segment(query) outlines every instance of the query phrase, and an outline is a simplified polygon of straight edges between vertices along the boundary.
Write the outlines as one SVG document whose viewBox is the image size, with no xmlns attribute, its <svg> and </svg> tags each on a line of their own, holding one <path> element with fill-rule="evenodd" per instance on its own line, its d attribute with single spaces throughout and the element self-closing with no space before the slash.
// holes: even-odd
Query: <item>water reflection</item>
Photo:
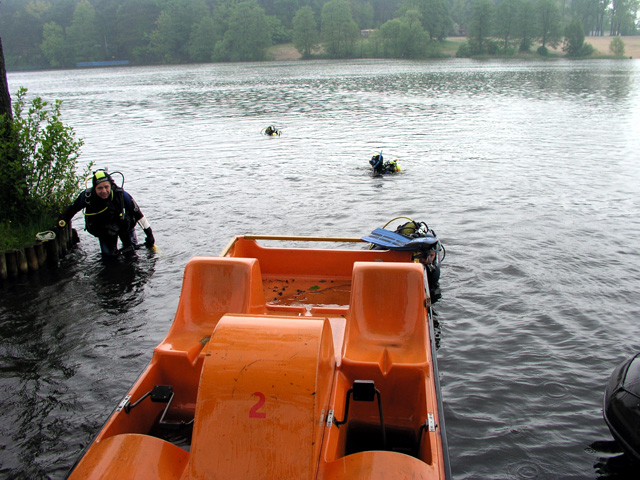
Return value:
<svg viewBox="0 0 640 480">
<path fill-rule="evenodd" d="M 96 271 L 94 280 L 92 284 L 99 305 L 107 313 L 117 318 L 142 302 L 145 285 L 154 273 L 157 256 L 155 252 L 140 248 L 134 255 L 127 257 L 119 256 L 114 259 L 97 261 L 91 267 Z"/>
</svg>

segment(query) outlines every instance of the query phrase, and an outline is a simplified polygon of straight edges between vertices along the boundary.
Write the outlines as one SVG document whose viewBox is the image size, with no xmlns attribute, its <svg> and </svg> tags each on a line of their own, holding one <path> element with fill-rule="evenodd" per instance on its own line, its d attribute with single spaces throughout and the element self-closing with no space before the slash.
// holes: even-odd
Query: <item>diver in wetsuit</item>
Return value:
<svg viewBox="0 0 640 480">
<path fill-rule="evenodd" d="M 385 168 L 382 153 L 372 156 L 370 161 L 369 162 L 372 167 L 375 174 L 378 175 L 385 173 Z"/>
<path fill-rule="evenodd" d="M 432 304 L 441 298 L 441 293 L 439 285 L 440 271 L 440 267 L 437 263 L 437 244 L 434 244 L 433 247 L 426 250 L 422 250 L 415 254 L 413 258 L 423 265 L 427 275 L 430 296 Z"/>
<path fill-rule="evenodd" d="M 444 258 L 444 248 L 433 230 L 430 229 L 426 223 L 412 220 L 397 227 L 395 232 L 409 238 L 414 239 L 422 237 L 426 238 L 429 237 L 433 238 L 434 243 L 425 243 L 413 254 L 412 259 L 422 264 L 426 272 L 430 295 L 432 304 L 442 297 L 439 285 L 440 273 L 440 263 Z M 439 254 L 442 254 L 442 258 L 439 258 Z"/>
<path fill-rule="evenodd" d="M 122 245 L 122 253 L 132 253 L 138 245 L 135 230 L 136 223 L 140 224 L 146 236 L 145 245 L 150 248 L 154 247 L 155 240 L 149 223 L 132 197 L 120 187 L 116 185 L 111 176 L 104 170 L 97 170 L 92 177 L 92 186 L 81 193 L 71 206 L 64 210 L 59 218 L 58 227 L 64 227 L 79 211 L 84 209 L 85 223 L 85 229 L 91 234 L 99 239 L 100 246 L 103 257 L 111 257 L 118 254 L 117 243 L 119 238 Z"/>
<path fill-rule="evenodd" d="M 401 169 L 398 163 L 397 159 L 390 161 L 384 162 L 382 153 L 373 156 L 369 162 L 372 167 L 374 171 L 374 174 L 379 175 L 390 173 L 395 173 L 400 171 Z"/>
<path fill-rule="evenodd" d="M 270 136 L 278 136 L 281 134 L 280 133 L 274 126 L 270 125 L 269 126 L 265 128 L 264 133 L 265 135 Z"/>
</svg>

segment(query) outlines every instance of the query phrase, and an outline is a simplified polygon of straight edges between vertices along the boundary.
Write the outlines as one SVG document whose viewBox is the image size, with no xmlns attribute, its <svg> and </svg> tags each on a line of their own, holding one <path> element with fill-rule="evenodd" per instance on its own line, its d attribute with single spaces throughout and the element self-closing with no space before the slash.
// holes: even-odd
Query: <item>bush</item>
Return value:
<svg viewBox="0 0 640 480">
<path fill-rule="evenodd" d="M 579 58 L 580 57 L 586 57 L 592 55 L 595 50 L 593 46 L 594 45 L 592 45 L 588 43 L 584 43 L 580 49 L 578 53 Z"/>
<path fill-rule="evenodd" d="M 609 49 L 613 54 L 614 55 L 618 57 L 622 57 L 624 55 L 625 51 L 625 45 L 621 38 L 617 36 L 612 39 L 609 46 Z"/>
<path fill-rule="evenodd" d="M 471 49 L 469 42 L 465 41 L 466 42 L 461 43 L 456 52 L 456 57 L 459 58 L 467 58 L 471 57 L 472 54 Z"/>
<path fill-rule="evenodd" d="M 84 141 L 75 139 L 75 133 L 72 127 L 64 125 L 60 119 L 61 101 L 57 100 L 47 111 L 49 104 L 38 97 L 34 98 L 27 109 L 25 97 L 27 90 L 22 87 L 17 93 L 17 100 L 14 104 L 14 114 L 13 125 L 21 169 L 26 181 L 26 199 L 40 212 L 59 212 L 73 200 L 86 176 L 90 173 L 92 165 L 88 165 L 85 172 L 81 175 L 76 174 L 77 161 Z"/>
<path fill-rule="evenodd" d="M 76 140 L 73 128 L 63 124 L 60 119 L 61 102 L 57 101 L 51 106 L 39 97 L 34 98 L 28 106 L 26 99 L 27 89 L 21 88 L 17 93 L 17 100 L 13 106 L 13 120 L 5 115 L 0 116 L 0 134 L 3 140 L 0 144 L 0 193 L 3 203 L 0 213 L 0 221 L 3 240 L 12 236 L 12 232 L 34 229 L 33 234 L 40 228 L 51 226 L 41 224 L 57 217 L 58 213 L 74 199 L 84 180 L 90 173 L 93 163 L 88 164 L 85 171 L 79 176 L 76 172 L 78 159 L 83 140 Z"/>
<path fill-rule="evenodd" d="M 537 54 L 541 56 L 548 56 L 548 49 L 544 46 L 540 46 L 537 50 Z"/>
</svg>

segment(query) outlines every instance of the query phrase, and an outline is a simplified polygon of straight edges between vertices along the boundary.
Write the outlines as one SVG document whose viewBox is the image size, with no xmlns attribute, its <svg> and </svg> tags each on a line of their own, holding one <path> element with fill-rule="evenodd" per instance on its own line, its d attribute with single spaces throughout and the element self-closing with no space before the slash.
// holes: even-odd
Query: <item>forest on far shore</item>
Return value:
<svg viewBox="0 0 640 480">
<path fill-rule="evenodd" d="M 126 62 L 131 65 L 169 64 L 266 60 L 269 49 L 275 45 L 293 44 L 302 57 L 347 58 L 364 57 L 387 58 L 429 58 L 443 56 L 442 41 L 451 36 L 465 37 L 457 56 L 508 55 L 533 52 L 543 55 L 560 47 L 568 56 L 585 57 L 594 51 L 584 44 L 585 35 L 636 36 L 640 33 L 638 16 L 640 0 L 187 0 L 3 0 L 0 4 L 0 29 L 6 66 L 8 70 L 39 68 L 70 68 L 85 62 Z"/>
</svg>

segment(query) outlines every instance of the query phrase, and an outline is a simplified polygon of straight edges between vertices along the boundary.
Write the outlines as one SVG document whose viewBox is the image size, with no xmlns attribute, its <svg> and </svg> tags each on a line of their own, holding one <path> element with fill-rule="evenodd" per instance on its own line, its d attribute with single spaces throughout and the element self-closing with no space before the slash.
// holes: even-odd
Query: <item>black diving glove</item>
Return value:
<svg viewBox="0 0 640 480">
<path fill-rule="evenodd" d="M 143 230 L 146 236 L 145 244 L 148 248 L 152 248 L 154 246 L 155 242 L 151 227 L 148 228 Z"/>
</svg>

